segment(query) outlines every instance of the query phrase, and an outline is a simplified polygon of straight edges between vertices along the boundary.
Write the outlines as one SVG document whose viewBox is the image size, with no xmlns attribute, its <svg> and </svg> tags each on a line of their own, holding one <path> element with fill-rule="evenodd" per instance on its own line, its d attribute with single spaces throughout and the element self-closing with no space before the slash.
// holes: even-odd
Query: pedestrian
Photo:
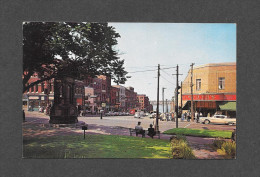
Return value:
<svg viewBox="0 0 260 177">
<path fill-rule="evenodd" d="M 192 113 L 188 112 L 187 117 L 187 121 L 190 122 L 191 118 L 191 114 Z"/>
<path fill-rule="evenodd" d="M 23 122 L 25 122 L 25 111 L 23 109 Z"/>
<path fill-rule="evenodd" d="M 187 113 L 185 111 L 184 116 L 185 121 L 187 118 Z"/>
<path fill-rule="evenodd" d="M 195 113 L 195 120 L 197 118 L 198 114 L 197 110 Z"/>
<path fill-rule="evenodd" d="M 184 112 L 181 116 L 181 120 L 183 123 L 184 119 Z"/>
<path fill-rule="evenodd" d="M 81 105 L 78 105 L 78 116 L 80 116 L 81 110 Z"/>
<path fill-rule="evenodd" d="M 199 113 L 197 113 L 196 120 L 197 123 L 199 123 Z"/>
</svg>

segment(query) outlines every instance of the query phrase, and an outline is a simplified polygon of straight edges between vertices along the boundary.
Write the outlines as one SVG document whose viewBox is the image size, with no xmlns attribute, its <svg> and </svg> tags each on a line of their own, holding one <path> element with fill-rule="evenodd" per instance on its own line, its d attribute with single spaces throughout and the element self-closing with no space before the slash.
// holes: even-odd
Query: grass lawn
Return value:
<svg viewBox="0 0 260 177">
<path fill-rule="evenodd" d="M 23 143 L 23 157 L 26 158 L 172 158 L 170 142 L 166 140 L 146 138 L 127 136 L 105 135 L 86 135 L 86 139 L 84 141 L 83 136 L 59 136 L 36 138 L 24 138 Z"/>
<path fill-rule="evenodd" d="M 232 132 L 233 131 L 223 130 L 208 130 L 198 129 L 180 128 L 173 128 L 175 129 L 170 129 L 162 133 L 165 133 L 163 134 L 178 135 L 186 135 L 193 136 L 210 137 L 229 138 L 231 138 Z"/>
</svg>

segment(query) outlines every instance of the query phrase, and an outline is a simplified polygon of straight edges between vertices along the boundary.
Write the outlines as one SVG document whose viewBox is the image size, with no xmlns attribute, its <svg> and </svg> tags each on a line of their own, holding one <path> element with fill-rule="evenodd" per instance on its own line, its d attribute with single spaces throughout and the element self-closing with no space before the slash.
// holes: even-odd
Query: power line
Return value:
<svg viewBox="0 0 260 177">
<path fill-rule="evenodd" d="M 162 70 L 164 73 L 171 77 L 171 75 L 165 71 Z"/>
<path fill-rule="evenodd" d="M 155 70 L 142 70 L 144 71 L 140 71 L 128 72 L 129 73 L 133 73 L 144 72 L 153 71 L 157 71 Z"/>
<path fill-rule="evenodd" d="M 175 84 L 169 81 L 161 75 L 162 78 L 172 84 L 175 85 Z"/>
<path fill-rule="evenodd" d="M 170 69 L 175 68 L 177 67 L 169 67 L 167 68 L 161 68 L 161 70 L 166 69 Z"/>
</svg>

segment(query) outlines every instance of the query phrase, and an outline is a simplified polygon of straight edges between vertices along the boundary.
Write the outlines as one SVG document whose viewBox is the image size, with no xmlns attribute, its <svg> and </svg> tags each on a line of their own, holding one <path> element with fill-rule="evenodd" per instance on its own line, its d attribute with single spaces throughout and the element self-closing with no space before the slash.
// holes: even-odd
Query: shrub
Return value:
<svg viewBox="0 0 260 177">
<path fill-rule="evenodd" d="M 217 139 L 213 141 L 213 144 L 216 148 L 221 149 L 222 145 L 225 141 L 220 139 Z"/>
<path fill-rule="evenodd" d="M 193 154 L 192 150 L 188 145 L 185 137 L 178 135 L 180 136 L 173 137 L 171 140 L 171 144 L 172 154 L 174 159 L 195 159 L 195 155 Z"/>
<path fill-rule="evenodd" d="M 232 157 L 233 159 L 235 157 L 236 153 L 236 143 L 232 141 L 233 142 L 225 142 L 223 143 L 221 148 L 227 155 Z"/>
<path fill-rule="evenodd" d="M 221 154 L 224 155 L 228 156 L 226 157 L 228 158 L 235 158 L 236 152 L 236 143 L 233 141 L 227 141 L 219 139 L 215 140 L 214 139 L 213 145 L 214 147 L 218 149 L 217 151 Z"/>
</svg>

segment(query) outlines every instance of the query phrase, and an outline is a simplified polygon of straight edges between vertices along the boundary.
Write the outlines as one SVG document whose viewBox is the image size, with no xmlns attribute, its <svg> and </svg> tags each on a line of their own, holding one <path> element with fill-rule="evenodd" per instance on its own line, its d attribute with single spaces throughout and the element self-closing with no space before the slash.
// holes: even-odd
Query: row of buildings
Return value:
<svg viewBox="0 0 260 177">
<path fill-rule="evenodd" d="M 128 112 L 131 110 L 140 110 L 148 112 L 153 110 L 148 97 L 144 94 L 139 94 L 135 92 L 133 87 L 126 87 L 119 85 L 111 85 L 111 78 L 105 75 L 101 75 L 94 78 L 89 77 L 80 81 L 75 79 L 75 104 L 83 110 L 89 113 L 95 114 L 103 110 L 106 112 L 110 111 L 119 112 Z M 27 90 L 23 95 L 23 105 L 25 109 L 37 111 L 41 107 L 46 107 L 53 104 L 54 100 L 54 79 L 42 82 Z M 30 78 L 29 83 L 39 80 L 37 73 L 36 73 Z"/>
<path fill-rule="evenodd" d="M 178 99 L 179 103 L 178 104 L 182 110 L 191 110 L 191 102 L 193 97 L 194 110 L 200 112 L 205 116 L 212 115 L 216 113 L 226 115 L 230 117 L 236 117 L 236 62 L 230 63 L 219 63 L 207 64 L 199 66 L 194 67 L 193 71 L 190 70 L 184 81 L 182 83 L 181 89 L 178 91 L 183 94 L 179 94 Z M 193 93 L 191 93 L 191 88 L 192 86 Z M 192 72 L 192 77 L 190 76 Z"/>
</svg>

